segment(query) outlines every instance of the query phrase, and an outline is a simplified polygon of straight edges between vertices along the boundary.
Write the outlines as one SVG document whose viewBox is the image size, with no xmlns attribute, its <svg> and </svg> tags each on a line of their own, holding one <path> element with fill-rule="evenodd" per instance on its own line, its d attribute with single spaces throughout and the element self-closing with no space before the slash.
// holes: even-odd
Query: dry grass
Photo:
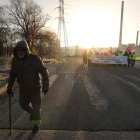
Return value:
<svg viewBox="0 0 140 140">
<path fill-rule="evenodd" d="M 46 63 L 60 63 L 65 61 L 65 59 L 43 59 L 43 62 Z"/>
<path fill-rule="evenodd" d="M 0 65 L 10 64 L 11 62 L 12 57 L 0 57 Z"/>
<path fill-rule="evenodd" d="M 9 75 L 10 74 L 4 73 L 0 73 L 0 88 L 7 83 L 7 82 Z"/>
</svg>

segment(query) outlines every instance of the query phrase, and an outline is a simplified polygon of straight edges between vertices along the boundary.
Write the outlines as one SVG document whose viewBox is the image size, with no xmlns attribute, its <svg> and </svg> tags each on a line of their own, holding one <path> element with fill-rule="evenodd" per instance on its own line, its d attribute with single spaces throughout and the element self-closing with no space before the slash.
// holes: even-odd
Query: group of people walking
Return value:
<svg viewBox="0 0 140 140">
<path fill-rule="evenodd" d="M 124 54 L 123 55 L 121 50 L 118 54 L 118 56 L 127 56 L 128 63 L 128 67 L 129 67 L 131 63 L 132 66 L 134 66 L 136 58 L 136 55 L 134 51 L 133 53 L 129 52 L 129 54 L 126 50 Z"/>
<path fill-rule="evenodd" d="M 133 66 L 134 66 L 136 60 L 136 56 L 135 52 L 131 53 L 130 51 L 129 54 L 126 50 L 124 54 L 123 55 L 122 51 L 118 51 L 120 52 L 115 56 L 127 56 L 128 66 L 129 68 L 130 64 Z M 91 56 L 94 54 L 90 51 L 91 52 L 87 53 L 86 49 L 83 55 L 83 61 L 86 66 L 87 64 L 90 65 L 91 63 Z"/>
</svg>

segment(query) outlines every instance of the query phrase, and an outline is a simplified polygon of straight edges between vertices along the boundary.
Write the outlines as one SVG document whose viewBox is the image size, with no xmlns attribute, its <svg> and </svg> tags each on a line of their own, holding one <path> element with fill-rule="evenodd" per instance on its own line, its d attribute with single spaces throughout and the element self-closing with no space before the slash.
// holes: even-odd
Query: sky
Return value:
<svg viewBox="0 0 140 140">
<path fill-rule="evenodd" d="M 119 41 L 120 25 L 121 13 L 121 9 L 122 1 L 120 0 L 64 0 L 64 7 L 66 31 L 67 35 L 68 42 L 68 46 L 75 46 L 77 45 L 89 48 L 94 46 L 95 47 L 118 47 Z M 124 0 L 123 22 L 122 39 L 122 44 L 136 43 L 136 37 L 137 33 L 140 29 L 140 0 Z M 58 22 L 59 13 L 58 9 L 59 5 L 59 0 L 34 0 L 37 4 L 41 6 L 43 10 L 43 12 L 48 14 L 51 16 L 51 20 L 46 24 L 46 29 L 50 29 L 53 30 L 57 35 L 59 20 Z M 0 0 L 0 4 L 3 4 L 8 3 L 8 0 Z M 62 43 L 63 41 L 63 34 L 61 35 L 62 39 Z M 139 45 L 139 40 L 140 36 L 138 39 L 138 43 Z"/>
</svg>

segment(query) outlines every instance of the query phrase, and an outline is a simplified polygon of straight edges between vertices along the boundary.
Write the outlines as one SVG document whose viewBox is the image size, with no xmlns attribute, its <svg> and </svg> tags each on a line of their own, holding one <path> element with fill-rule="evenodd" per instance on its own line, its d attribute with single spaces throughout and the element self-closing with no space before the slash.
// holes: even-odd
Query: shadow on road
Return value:
<svg viewBox="0 0 140 140">
<path fill-rule="evenodd" d="M 26 132 L 22 132 L 20 133 L 16 136 L 14 140 L 17 140 L 22 139 L 22 138 L 25 133 Z"/>
<path fill-rule="evenodd" d="M 32 133 L 25 139 L 28 140 L 33 140 L 36 135 L 36 133 Z"/>
</svg>

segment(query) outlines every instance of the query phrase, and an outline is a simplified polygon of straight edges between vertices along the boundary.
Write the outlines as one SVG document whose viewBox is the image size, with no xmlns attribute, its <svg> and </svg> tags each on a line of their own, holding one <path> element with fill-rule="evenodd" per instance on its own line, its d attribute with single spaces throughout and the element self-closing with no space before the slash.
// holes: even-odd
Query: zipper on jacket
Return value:
<svg viewBox="0 0 140 140">
<path fill-rule="evenodd" d="M 23 80 L 24 82 L 23 77 L 23 64 L 22 59 L 20 63 L 21 63 L 21 76 L 22 88 L 24 86 L 25 88 L 24 84 Z"/>
</svg>

